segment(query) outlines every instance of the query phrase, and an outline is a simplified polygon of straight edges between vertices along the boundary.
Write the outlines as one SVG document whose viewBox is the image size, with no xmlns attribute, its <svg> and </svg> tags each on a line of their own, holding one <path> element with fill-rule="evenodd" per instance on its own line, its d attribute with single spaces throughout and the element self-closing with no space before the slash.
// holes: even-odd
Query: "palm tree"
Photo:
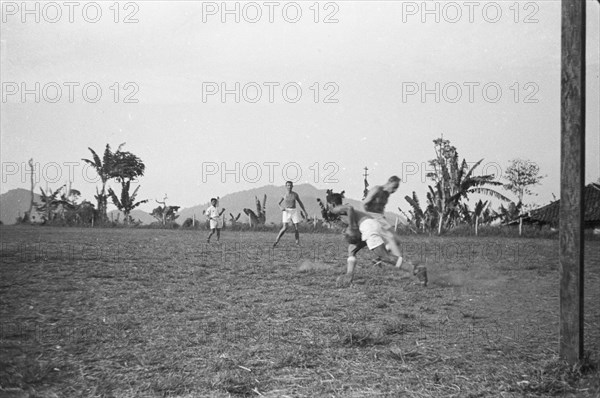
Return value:
<svg viewBox="0 0 600 398">
<path fill-rule="evenodd" d="M 489 203 L 488 201 L 482 202 L 481 198 L 477 203 L 476 201 L 475 208 L 473 214 L 475 218 L 474 217 L 475 229 L 475 234 L 477 237 L 478 233 L 478 226 L 480 221 L 483 217 L 483 221 L 486 222 L 486 218 L 490 218 L 489 217 L 489 211 L 488 207 Z M 487 217 L 485 211 L 487 211 Z"/>
<path fill-rule="evenodd" d="M 107 144 L 102 159 L 101 159 L 94 150 L 88 147 L 89 150 L 92 154 L 92 160 L 88 159 L 81 159 L 94 168 L 101 180 L 102 186 L 99 192 L 97 187 L 95 197 L 98 204 L 98 213 L 100 218 L 100 222 L 105 222 L 108 220 L 107 213 L 107 204 L 108 196 L 106 192 L 106 185 L 108 181 L 114 177 L 114 160 L 115 154 L 112 152 L 109 144 Z M 118 154 L 125 143 L 122 143 L 117 150 Z"/>
<path fill-rule="evenodd" d="M 260 220 L 258 216 L 252 210 L 248 208 L 244 208 L 243 211 L 250 219 L 250 226 L 256 226 L 260 224 Z"/>
<path fill-rule="evenodd" d="M 474 170 L 481 164 L 483 158 L 469 168 L 465 158 L 459 165 L 457 149 L 450 145 L 450 141 L 442 138 L 434 140 L 436 156 L 430 163 L 434 168 L 434 172 L 426 174 L 436 183 L 435 189 L 430 186 L 428 197 L 435 208 L 437 214 L 438 234 L 441 234 L 442 228 L 448 228 L 460 222 L 460 205 L 463 199 L 467 200 L 469 194 L 474 193 L 488 195 L 506 201 L 510 201 L 510 199 L 498 192 L 485 186 L 502 186 L 503 184 L 495 180 L 495 175 L 473 176 Z"/>
<path fill-rule="evenodd" d="M 266 193 L 263 198 L 263 200 L 262 207 L 258 198 L 255 195 L 255 198 L 257 213 L 258 220 L 260 224 L 265 224 L 266 222 L 266 202 L 267 198 Z"/>
<path fill-rule="evenodd" d="M 413 190 L 412 197 L 405 195 L 405 200 L 410 204 L 413 210 L 409 210 L 410 216 L 406 218 L 410 225 L 411 224 L 418 230 L 424 231 L 426 226 L 425 221 L 425 213 L 422 209 L 418 198 L 415 192 Z M 402 212 L 402 210 L 398 209 Z"/>
<path fill-rule="evenodd" d="M 110 187 L 109 194 L 115 206 L 124 213 L 125 219 L 125 223 L 129 223 L 129 215 L 132 210 L 144 203 L 148 202 L 148 200 L 143 200 L 135 203 L 135 199 L 139 186 L 135 190 L 130 196 L 129 191 L 131 182 L 142 176 L 145 170 L 145 166 L 141 159 L 132 153 L 120 151 L 124 144 L 121 144 L 116 152 L 112 156 L 110 162 L 110 177 L 116 179 L 121 185 L 121 194 L 120 199 Z"/>
<path fill-rule="evenodd" d="M 77 201 L 81 195 L 80 191 L 71 188 L 69 183 L 67 190 L 62 193 L 60 197 L 60 215 L 61 219 L 66 220 L 68 224 L 72 222 L 76 217 L 77 210 L 79 206 L 77 203 Z"/>
<path fill-rule="evenodd" d="M 162 201 L 154 200 L 159 204 L 163 206 L 159 206 L 152 211 L 151 215 L 157 219 L 163 226 L 175 221 L 179 217 L 176 213 L 181 206 L 170 206 L 166 205 L 167 196 L 166 193 Z"/>
<path fill-rule="evenodd" d="M 50 189 L 46 192 L 40 186 L 41 196 L 41 204 L 36 204 L 36 210 L 42 213 L 42 217 L 44 222 L 48 222 L 54 220 L 56 216 L 56 212 L 60 205 L 64 205 L 65 204 L 59 195 L 64 187 L 63 185 L 54 192 Z"/>
<path fill-rule="evenodd" d="M 119 198 L 114 191 L 110 187 L 108 193 L 112 200 L 114 205 L 124 214 L 124 221 L 127 225 L 130 220 L 130 216 L 131 211 L 140 205 L 144 203 L 148 202 L 148 200 L 142 200 L 138 202 L 135 201 L 140 186 L 138 186 L 130 196 L 129 192 L 130 184 L 131 180 L 127 180 L 122 183 L 121 197 Z"/>
<path fill-rule="evenodd" d="M 511 221 L 518 219 L 521 214 L 522 203 L 518 203 L 510 202 L 507 208 L 502 204 L 494 214 L 493 219 L 500 219 L 503 224 L 507 224 Z"/>
<path fill-rule="evenodd" d="M 133 181 L 144 175 L 145 165 L 140 158 L 130 152 L 124 152 L 120 149 L 126 144 L 124 143 L 120 145 L 118 150 L 114 153 L 112 157 L 111 177 L 116 179 L 119 183 L 123 184 L 126 181 Z"/>
</svg>

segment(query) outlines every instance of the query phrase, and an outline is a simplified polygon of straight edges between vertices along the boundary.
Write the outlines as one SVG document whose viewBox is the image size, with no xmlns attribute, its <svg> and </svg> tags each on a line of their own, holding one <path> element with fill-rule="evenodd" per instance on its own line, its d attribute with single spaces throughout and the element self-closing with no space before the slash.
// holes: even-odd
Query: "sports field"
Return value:
<svg viewBox="0 0 600 398">
<path fill-rule="evenodd" d="M 2 276 L 0 284 L 0 397 L 225 397 L 230 396 L 311 397 L 323 396 L 348 397 L 392 396 L 423 397 L 553 396 L 596 397 L 600 394 L 600 371 L 594 366 L 600 359 L 600 240 L 586 242 L 585 343 L 589 357 L 585 366 L 572 368 L 558 360 L 558 243 L 557 239 L 406 237 L 403 249 L 408 257 L 422 261 L 429 269 L 429 286 L 425 288 L 390 268 L 370 266 L 372 255 L 365 250 L 358 255 L 358 273 L 351 288 L 336 288 L 336 277 L 345 272 L 345 243 L 338 234 L 302 234 L 303 249 L 294 248 L 293 236 L 286 235 L 274 251 L 270 248 L 276 233 L 223 231 L 221 245 L 205 245 L 205 231 L 132 229 L 91 229 L 2 226 Z"/>
</svg>

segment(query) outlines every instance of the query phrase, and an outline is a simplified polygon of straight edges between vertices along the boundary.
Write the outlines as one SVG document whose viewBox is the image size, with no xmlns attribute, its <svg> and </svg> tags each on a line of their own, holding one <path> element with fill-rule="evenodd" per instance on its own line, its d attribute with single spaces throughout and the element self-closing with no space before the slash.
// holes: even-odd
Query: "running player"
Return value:
<svg viewBox="0 0 600 398">
<path fill-rule="evenodd" d="M 330 211 L 335 214 L 346 216 L 348 226 L 345 232 L 345 237 L 349 244 L 348 250 L 347 269 L 347 274 L 337 279 L 339 285 L 347 285 L 352 282 L 356 261 L 356 255 L 362 248 L 366 246 L 378 256 L 378 263 L 383 262 L 394 266 L 399 269 L 409 272 L 416 276 L 423 285 L 427 287 L 427 271 L 425 266 L 415 266 L 411 261 L 403 261 L 402 257 L 389 253 L 386 247 L 386 236 L 379 223 L 367 213 L 355 209 L 351 206 L 347 205 L 337 206 Z"/>
<path fill-rule="evenodd" d="M 210 243 L 210 239 L 216 231 L 217 239 L 218 243 L 220 239 L 220 232 L 223 226 L 223 220 L 222 215 L 225 209 L 219 211 L 218 206 L 218 200 L 215 198 L 211 198 L 211 205 L 205 212 L 206 217 L 209 219 L 209 224 L 211 231 L 207 239 L 207 243 Z"/>
</svg>

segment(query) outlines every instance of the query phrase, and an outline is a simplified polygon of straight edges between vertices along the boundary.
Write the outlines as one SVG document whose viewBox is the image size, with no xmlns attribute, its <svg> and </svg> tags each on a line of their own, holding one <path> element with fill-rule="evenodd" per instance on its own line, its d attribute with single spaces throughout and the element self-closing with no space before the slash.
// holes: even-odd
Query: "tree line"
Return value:
<svg viewBox="0 0 600 398">
<path fill-rule="evenodd" d="M 435 157 L 428 162 L 433 170 L 425 176 L 431 181 L 426 194 L 426 201 L 423 205 L 415 192 L 404 197 L 410 206 L 408 214 L 398 207 L 400 212 L 406 216 L 410 228 L 415 232 L 440 234 L 444 231 L 464 225 L 472 225 L 477 229 L 479 225 L 487 225 L 497 220 L 506 223 L 521 217 L 525 208 L 523 204 L 524 195 L 533 195 L 532 187 L 539 184 L 542 178 L 538 165 L 528 160 L 512 159 L 504 174 L 505 183 L 496 180 L 494 175 L 476 175 L 475 171 L 483 159 L 470 166 L 465 159 L 460 160 L 456 147 L 448 140 L 441 137 L 433 140 Z M 100 184 L 96 189 L 96 206 L 86 200 L 78 203 L 81 193 L 77 190 L 65 185 L 54 191 L 40 188 L 41 203 L 34 203 L 33 196 L 34 183 L 32 172 L 31 191 L 32 195 L 29 209 L 18 222 L 58 222 L 70 225 L 104 225 L 110 223 L 107 212 L 108 200 L 124 215 L 123 224 L 136 224 L 130 214 L 137 207 L 148 202 L 148 199 L 138 200 L 139 185 L 131 192 L 131 184 L 144 175 L 146 165 L 137 155 L 123 149 L 124 142 L 114 152 L 108 143 L 101 157 L 90 147 L 91 158 L 81 159 L 95 169 L 100 179 Z M 156 200 L 159 205 L 150 213 L 161 226 L 174 225 L 180 206 L 168 206 L 166 193 L 162 201 Z M 266 195 L 262 203 L 256 198 L 256 213 L 250 209 L 242 209 L 255 227 L 266 222 Z M 492 210 L 490 201 L 477 200 L 472 209 L 467 201 L 472 193 L 497 198 L 503 202 L 497 210 Z M 114 179 L 120 186 L 120 192 L 116 192 L 107 184 Z M 515 202 L 501 192 L 498 188 L 503 188 L 516 196 Z M 230 214 L 232 225 L 237 223 L 240 215 Z M 331 223 L 335 221 L 324 216 L 323 222 Z M 318 200 L 321 207 L 325 210 L 322 202 Z M 31 159 L 29 167 L 34 167 Z M 37 213 L 31 212 L 34 206 Z M 185 222 L 192 223 L 191 219 Z"/>
<path fill-rule="evenodd" d="M 139 157 L 128 151 L 123 150 L 124 142 L 113 152 L 109 144 L 107 144 L 101 158 L 92 148 L 88 148 L 91 153 L 91 159 L 81 159 L 86 163 L 93 167 L 100 179 L 101 186 L 96 188 L 95 198 L 97 202 L 97 208 L 87 200 L 77 204 L 81 192 L 64 185 L 54 191 L 50 189 L 46 191 L 40 187 L 40 203 L 34 203 L 33 196 L 34 181 L 32 172 L 31 191 L 31 202 L 28 210 L 19 222 L 65 223 L 69 225 L 78 224 L 108 224 L 107 206 L 109 197 L 116 208 L 123 212 L 125 223 L 133 222 L 130 215 L 131 211 L 149 200 L 137 200 L 139 186 L 131 192 L 131 183 L 144 175 L 145 165 Z M 121 187 L 120 193 L 115 192 L 111 187 L 107 188 L 107 183 L 114 179 Z M 32 211 L 34 207 L 40 220 L 36 220 L 36 214 Z M 30 168 L 34 162 L 30 159 Z"/>
<path fill-rule="evenodd" d="M 413 231 L 439 234 L 462 225 L 473 225 L 477 231 L 478 225 L 487 225 L 497 220 L 507 223 L 520 217 L 524 209 L 523 200 L 524 196 L 533 194 L 532 187 L 539 184 L 544 177 L 539 174 L 539 166 L 529 160 L 515 159 L 510 161 L 504 176 L 506 184 L 496 180 L 495 175 L 475 175 L 475 169 L 482 163 L 483 158 L 470 167 L 464 158 L 460 161 L 457 149 L 446 139 L 442 137 L 433 140 L 436 157 L 428 162 L 434 170 L 426 175 L 433 182 L 428 187 L 424 208 L 416 193 L 404 197 L 411 207 L 408 214 L 398 208 L 406 217 Z M 470 194 L 480 194 L 498 199 L 503 202 L 497 210 L 492 210 L 490 201 L 477 200 L 472 210 L 468 204 L 468 199 Z M 499 191 L 500 186 L 517 196 L 516 202 Z"/>
</svg>

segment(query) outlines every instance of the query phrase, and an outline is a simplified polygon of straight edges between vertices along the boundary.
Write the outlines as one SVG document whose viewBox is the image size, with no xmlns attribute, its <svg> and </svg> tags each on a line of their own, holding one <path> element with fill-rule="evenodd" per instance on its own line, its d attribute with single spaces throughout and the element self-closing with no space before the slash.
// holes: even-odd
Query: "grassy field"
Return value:
<svg viewBox="0 0 600 398">
<path fill-rule="evenodd" d="M 286 235 L 276 250 L 269 249 L 275 233 L 224 232 L 220 245 L 205 245 L 205 231 L 2 227 L 0 296 L 0 397 L 222 397 L 233 396 L 306 397 L 327 396 L 350 397 L 389 396 L 426 397 L 551 396 L 598 397 L 600 388 L 600 241 L 586 242 L 585 331 L 587 358 L 583 366 L 570 367 L 558 360 L 558 241 L 549 239 L 405 237 L 404 253 L 428 266 L 430 282 L 426 289 L 392 269 L 371 266 L 371 253 L 360 252 L 358 274 L 350 288 L 336 288 L 336 277 L 345 271 L 345 245 L 340 235 L 302 234 L 303 249 L 293 247 L 293 236 Z"/>
</svg>

